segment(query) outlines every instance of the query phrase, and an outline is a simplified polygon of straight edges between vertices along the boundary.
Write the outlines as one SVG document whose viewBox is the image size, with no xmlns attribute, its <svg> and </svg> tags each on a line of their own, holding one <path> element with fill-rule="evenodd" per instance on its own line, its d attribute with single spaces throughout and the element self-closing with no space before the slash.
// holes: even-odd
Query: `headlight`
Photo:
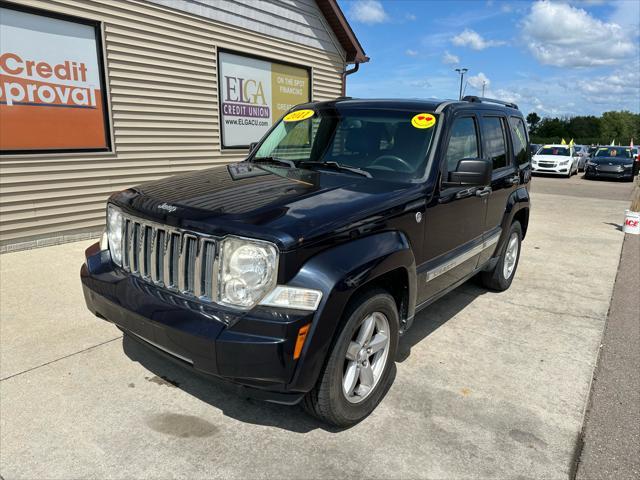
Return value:
<svg viewBox="0 0 640 480">
<path fill-rule="evenodd" d="M 629 163 L 631 164 L 624 164 L 624 168 L 631 168 L 633 167 L 633 163 Z"/>
<path fill-rule="evenodd" d="M 251 308 L 275 287 L 277 273 L 278 253 L 276 247 L 272 243 L 255 241 L 236 237 L 227 237 L 221 243 L 221 267 L 219 293 L 219 299 L 220 303 L 245 309 Z"/>
<path fill-rule="evenodd" d="M 108 205 L 107 210 L 107 228 L 106 232 L 107 236 L 107 244 L 110 251 L 112 260 L 120 267 L 122 264 L 122 246 L 123 224 L 123 217 L 121 211 L 116 207 L 112 205 Z"/>
<path fill-rule="evenodd" d="M 569 160 L 563 160 L 565 161 L 561 161 L 560 160 L 559 165 L 567 165 L 569 162 Z"/>
</svg>

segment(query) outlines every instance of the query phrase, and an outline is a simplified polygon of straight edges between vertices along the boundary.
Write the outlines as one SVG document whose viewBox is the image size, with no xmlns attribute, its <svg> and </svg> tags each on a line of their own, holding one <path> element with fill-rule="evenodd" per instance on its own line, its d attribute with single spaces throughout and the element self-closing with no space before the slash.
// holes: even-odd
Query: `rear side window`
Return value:
<svg viewBox="0 0 640 480">
<path fill-rule="evenodd" d="M 478 149 L 478 142 L 475 121 L 472 117 L 457 118 L 452 125 L 451 134 L 447 148 L 446 155 L 446 159 L 448 172 L 452 172 L 456 170 L 459 161 L 466 158 L 478 158 L 479 154 Z"/>
<path fill-rule="evenodd" d="M 512 136 L 515 157 L 518 165 L 526 164 L 529 160 L 529 151 L 527 148 L 527 142 L 526 131 L 524 125 L 524 123 L 521 118 L 511 117 L 510 120 L 510 125 Z"/>
<path fill-rule="evenodd" d="M 504 128 L 501 118 L 497 117 L 483 117 L 482 131 L 485 148 L 485 157 L 492 162 L 494 171 L 507 166 L 507 151 Z"/>
</svg>

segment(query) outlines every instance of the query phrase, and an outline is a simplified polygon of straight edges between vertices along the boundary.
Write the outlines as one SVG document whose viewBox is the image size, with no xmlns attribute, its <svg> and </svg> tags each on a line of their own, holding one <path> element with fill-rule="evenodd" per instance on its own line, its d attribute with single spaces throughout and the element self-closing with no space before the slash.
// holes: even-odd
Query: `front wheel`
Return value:
<svg viewBox="0 0 640 480">
<path fill-rule="evenodd" d="M 303 405 L 308 412 L 325 422 L 340 427 L 350 426 L 358 422 L 370 414 L 380 402 L 391 384 L 393 379 L 394 360 L 398 342 L 399 316 L 395 300 L 385 290 L 374 290 L 353 302 L 345 314 L 346 320 L 330 352 L 324 368 L 316 385 L 304 398 Z"/>
<path fill-rule="evenodd" d="M 522 237 L 522 227 L 518 221 L 514 221 L 510 227 L 509 234 L 500 254 L 498 261 L 492 270 L 481 273 L 481 279 L 484 286 L 492 290 L 501 291 L 507 290 L 510 286 L 514 277 L 519 260 Z"/>
</svg>

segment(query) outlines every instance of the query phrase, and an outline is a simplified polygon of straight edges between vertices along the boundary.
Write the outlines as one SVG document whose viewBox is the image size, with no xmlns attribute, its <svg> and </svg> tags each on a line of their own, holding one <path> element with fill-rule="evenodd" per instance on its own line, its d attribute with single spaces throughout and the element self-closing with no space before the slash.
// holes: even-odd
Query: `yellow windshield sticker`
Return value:
<svg viewBox="0 0 640 480">
<path fill-rule="evenodd" d="M 311 117 L 316 113 L 312 110 L 308 109 L 302 109 L 304 110 L 299 110 L 289 113 L 282 119 L 286 122 L 296 122 L 304 120 Z"/>
<path fill-rule="evenodd" d="M 436 119 L 434 115 L 427 113 L 421 113 L 414 116 L 411 121 L 412 126 L 419 129 L 425 129 L 433 127 L 436 123 Z"/>
</svg>

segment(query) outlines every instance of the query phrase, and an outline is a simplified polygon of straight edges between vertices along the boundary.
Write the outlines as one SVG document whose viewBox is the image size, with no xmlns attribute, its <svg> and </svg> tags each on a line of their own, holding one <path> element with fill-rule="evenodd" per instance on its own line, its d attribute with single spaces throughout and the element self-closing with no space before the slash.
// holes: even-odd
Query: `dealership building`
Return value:
<svg viewBox="0 0 640 480">
<path fill-rule="evenodd" d="M 0 247 L 3 252 L 98 236 L 103 229 L 105 200 L 112 192 L 169 175 L 242 160 L 250 143 L 259 139 L 284 112 L 297 103 L 335 98 L 343 95 L 346 76 L 368 59 L 335 0 L 18 0 L 0 3 Z"/>
</svg>

